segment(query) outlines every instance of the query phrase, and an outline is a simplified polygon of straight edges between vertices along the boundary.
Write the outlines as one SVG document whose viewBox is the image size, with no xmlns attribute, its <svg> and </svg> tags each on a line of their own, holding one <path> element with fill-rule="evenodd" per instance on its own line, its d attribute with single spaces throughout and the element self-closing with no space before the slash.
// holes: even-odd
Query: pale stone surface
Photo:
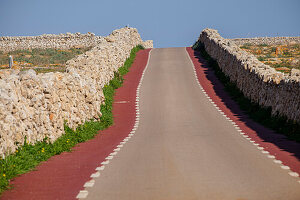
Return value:
<svg viewBox="0 0 300 200">
<path fill-rule="evenodd" d="M 245 96 L 265 107 L 272 107 L 272 115 L 277 115 L 286 116 L 288 119 L 300 122 L 300 75 L 299 70 L 292 70 L 290 74 L 285 74 L 278 72 L 273 68 L 260 62 L 255 56 L 242 50 L 236 45 L 234 40 L 225 39 L 220 36 L 217 30 L 209 29 L 204 29 L 199 37 L 199 41 L 203 43 L 208 54 L 217 61 L 222 71 L 229 77 L 231 81 L 235 83 Z"/>
<path fill-rule="evenodd" d="M 284 45 L 295 44 L 299 44 L 300 42 L 300 37 L 259 37 L 255 38 L 242 38 L 228 39 L 233 42 L 237 45 L 243 45 L 247 43 L 249 44 L 256 45 L 264 44 L 271 45 Z"/>
<path fill-rule="evenodd" d="M 99 120 L 101 114 L 100 107 L 104 102 L 104 96 L 102 88 L 114 77 L 114 71 L 118 70 L 129 56 L 131 49 L 139 44 L 143 45 L 147 48 L 153 47 L 153 42 L 149 41 L 143 42 L 140 36 L 135 28 L 124 28 L 113 31 L 108 37 L 100 38 L 96 46 L 89 51 L 72 59 L 67 62 L 67 69 L 65 73 L 60 72 L 41 74 L 36 74 L 34 70 L 23 71 L 13 70 L 0 70 L 0 155 L 3 157 L 15 151 L 18 146 L 24 143 L 25 136 L 29 143 L 33 144 L 47 137 L 53 142 L 64 133 L 64 120 L 67 120 L 68 125 L 74 129 L 80 124 L 87 120 L 94 119 Z M 74 37 L 69 34 L 68 37 Z"/>
</svg>

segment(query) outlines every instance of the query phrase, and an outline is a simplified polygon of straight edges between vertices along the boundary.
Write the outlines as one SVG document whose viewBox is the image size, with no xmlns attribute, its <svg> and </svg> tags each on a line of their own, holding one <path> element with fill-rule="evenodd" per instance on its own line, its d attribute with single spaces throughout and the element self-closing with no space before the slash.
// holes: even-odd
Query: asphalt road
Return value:
<svg viewBox="0 0 300 200">
<path fill-rule="evenodd" d="M 95 178 L 95 185 L 91 188 L 87 188 L 89 193 L 87 199 L 124 200 L 213 200 L 227 200 L 256 200 L 269 199 L 300 200 L 300 184 L 284 170 L 263 154 L 253 145 L 239 134 L 232 124 L 219 113 L 208 100 L 197 84 L 194 74 L 192 64 L 184 48 L 167 48 L 165 49 L 153 49 L 140 91 L 140 122 L 135 134 L 124 146 L 121 150 L 110 162 L 101 173 L 100 177 Z"/>
</svg>

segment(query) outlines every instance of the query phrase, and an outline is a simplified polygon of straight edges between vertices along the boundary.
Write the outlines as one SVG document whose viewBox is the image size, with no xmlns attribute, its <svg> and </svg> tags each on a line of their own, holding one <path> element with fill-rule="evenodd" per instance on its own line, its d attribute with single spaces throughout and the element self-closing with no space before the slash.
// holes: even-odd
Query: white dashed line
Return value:
<svg viewBox="0 0 300 200">
<path fill-rule="evenodd" d="M 293 177 L 299 177 L 299 174 L 295 172 L 289 172 L 289 175 Z"/>
<path fill-rule="evenodd" d="M 92 179 L 92 180 L 89 181 L 84 184 L 84 187 L 93 187 L 95 182 L 96 181 Z"/>
<path fill-rule="evenodd" d="M 282 161 L 278 160 L 277 161 L 276 159 L 272 161 L 277 164 L 282 164 Z"/>
<path fill-rule="evenodd" d="M 77 196 L 75 197 L 78 199 L 86 198 L 88 195 L 88 191 L 84 190 L 81 190 Z"/>
<path fill-rule="evenodd" d="M 107 161 L 103 161 L 101 164 L 101 165 L 105 165 L 109 164 L 109 160 L 105 160 Z"/>
<path fill-rule="evenodd" d="M 114 151 L 115 152 L 109 154 L 112 156 L 118 155 L 117 154 L 118 152 Z"/>
<path fill-rule="evenodd" d="M 276 157 L 272 155 L 268 155 L 267 157 L 273 159 Z"/>
<path fill-rule="evenodd" d="M 103 171 L 105 167 L 104 164 L 103 166 L 98 167 L 97 166 L 96 171 Z"/>
<path fill-rule="evenodd" d="M 96 178 L 100 176 L 100 172 L 98 172 L 91 174 L 90 178 L 91 177 L 92 178 Z"/>
<path fill-rule="evenodd" d="M 117 148 L 112 151 L 116 151 L 116 152 L 121 150 L 119 149 L 121 148 Z M 119 144 L 118 146 L 120 146 Z"/>
</svg>

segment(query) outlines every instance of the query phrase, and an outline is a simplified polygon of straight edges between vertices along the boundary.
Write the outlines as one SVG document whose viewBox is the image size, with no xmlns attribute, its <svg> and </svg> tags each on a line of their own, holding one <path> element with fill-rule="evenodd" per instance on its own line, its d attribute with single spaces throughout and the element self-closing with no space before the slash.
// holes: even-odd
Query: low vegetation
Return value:
<svg viewBox="0 0 300 200">
<path fill-rule="evenodd" d="M 118 72 L 115 72 L 114 78 L 110 82 L 110 83 L 103 88 L 105 99 L 105 104 L 101 105 L 101 111 L 102 115 L 99 121 L 88 121 L 81 125 L 79 125 L 74 131 L 65 124 L 65 134 L 52 143 L 49 142 L 48 138 L 34 144 L 29 144 L 25 141 L 23 145 L 19 147 L 15 153 L 8 156 L 4 159 L 0 159 L 0 195 L 4 190 L 13 187 L 9 185 L 11 179 L 19 175 L 27 172 L 35 168 L 40 162 L 48 160 L 52 156 L 59 154 L 66 151 L 71 151 L 74 146 L 79 143 L 92 139 L 96 135 L 99 130 L 103 130 L 113 124 L 112 106 L 113 102 L 113 97 L 116 89 L 122 86 L 123 81 L 123 77 L 129 70 L 135 58 L 137 52 L 144 48 L 139 45 L 132 49 L 130 56 L 125 62 L 123 66 L 119 68 Z"/>
<path fill-rule="evenodd" d="M 38 49 L 18 50 L 5 53 L 0 52 L 0 69 L 5 69 L 9 68 L 9 55 L 13 56 L 14 63 L 13 64 L 13 68 L 23 70 L 34 69 L 38 73 L 54 72 L 58 71 L 63 72 L 65 71 L 65 63 L 76 56 L 85 52 L 91 49 L 91 47 L 86 48 L 73 48 L 65 50 L 53 49 L 54 48 L 42 49 Z"/>
<path fill-rule="evenodd" d="M 254 55 L 262 62 L 270 66 L 275 68 L 278 72 L 279 71 L 287 73 L 290 72 L 292 68 L 299 69 L 300 69 L 300 44 L 280 45 L 266 45 L 268 44 L 253 45 L 249 43 L 244 43 L 240 48 Z"/>
<path fill-rule="evenodd" d="M 193 46 L 193 50 L 199 51 L 202 57 L 207 60 L 208 66 L 214 69 L 215 74 L 220 81 L 221 81 L 224 86 L 226 91 L 237 104 L 239 105 L 240 109 L 244 111 L 250 118 L 259 123 L 273 130 L 278 133 L 284 134 L 290 139 L 295 141 L 300 142 L 300 124 L 286 119 L 285 117 L 279 116 L 275 116 L 271 115 L 271 107 L 262 107 L 258 104 L 251 101 L 251 100 L 244 96 L 242 92 L 238 88 L 235 83 L 231 82 L 229 77 L 224 74 L 216 61 L 212 58 L 209 55 L 205 50 L 203 44 L 196 42 Z"/>
</svg>

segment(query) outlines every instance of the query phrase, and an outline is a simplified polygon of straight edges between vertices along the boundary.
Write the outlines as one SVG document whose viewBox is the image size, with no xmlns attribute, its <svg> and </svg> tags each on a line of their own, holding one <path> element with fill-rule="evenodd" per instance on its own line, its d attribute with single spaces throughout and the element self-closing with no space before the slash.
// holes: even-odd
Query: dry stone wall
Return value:
<svg viewBox="0 0 300 200">
<path fill-rule="evenodd" d="M 249 98 L 254 102 L 258 103 L 262 106 L 272 108 L 272 114 L 277 115 L 284 116 L 291 120 L 296 121 L 300 124 L 300 71 L 293 69 L 290 74 L 285 74 L 278 72 L 273 68 L 258 61 L 255 56 L 242 50 L 231 40 L 222 38 L 216 30 L 210 29 L 204 29 L 200 35 L 199 40 L 205 47 L 208 54 L 217 61 L 222 71 L 229 77 L 232 82 L 236 83 L 237 87 L 242 91 L 245 96 Z"/>
<path fill-rule="evenodd" d="M 74 47 L 77 48 L 96 46 L 101 40 L 102 36 L 97 36 L 93 33 L 82 34 L 80 33 L 68 33 L 62 34 L 57 35 L 53 34 L 46 34 L 38 36 L 22 36 L 10 37 L 8 36 L 0 37 L 0 51 L 7 52 L 21 49 L 25 49 L 40 48 L 44 49 L 46 48 L 65 49 L 69 49 Z"/>
<path fill-rule="evenodd" d="M 132 48 L 140 44 L 147 48 L 153 48 L 153 41 L 147 41 L 143 42 L 137 30 L 133 28 L 123 28 L 113 31 L 108 37 L 102 37 L 97 41 L 97 45 L 89 51 L 67 62 L 67 72 L 63 73 L 58 72 L 42 74 L 36 74 L 34 70 L 23 71 L 13 70 L 8 70 L 0 71 L 0 155 L 3 157 L 15 151 L 19 144 L 23 144 L 26 136 L 29 143 L 33 143 L 43 140 L 46 136 L 53 142 L 64 133 L 63 127 L 65 119 L 71 128 L 73 128 L 87 120 L 96 119 L 98 120 L 101 115 L 100 110 L 100 106 L 104 101 L 104 97 L 102 89 L 114 77 L 114 72 L 118 70 L 129 56 Z"/>
<path fill-rule="evenodd" d="M 295 44 L 299 44 L 300 42 L 300 37 L 259 37 L 255 38 L 244 38 L 228 39 L 233 42 L 237 45 L 240 46 L 246 44 L 259 45 L 263 44 L 272 45 L 284 45 Z"/>
</svg>

